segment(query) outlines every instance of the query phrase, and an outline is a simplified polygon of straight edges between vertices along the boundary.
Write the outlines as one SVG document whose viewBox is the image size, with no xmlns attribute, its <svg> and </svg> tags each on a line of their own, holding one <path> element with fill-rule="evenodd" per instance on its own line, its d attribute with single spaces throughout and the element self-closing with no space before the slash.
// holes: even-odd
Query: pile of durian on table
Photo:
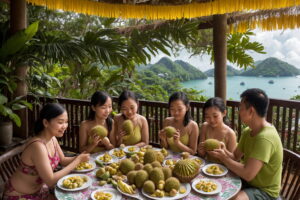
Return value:
<svg viewBox="0 0 300 200">
<path fill-rule="evenodd" d="M 137 193 L 137 190 L 143 190 L 147 194 L 154 197 L 163 197 L 167 196 L 172 197 L 177 195 L 186 193 L 186 189 L 182 183 L 189 182 L 199 174 L 200 164 L 194 158 L 190 158 L 189 153 L 183 153 L 181 159 L 176 162 L 175 166 L 171 167 L 167 165 L 162 166 L 163 162 L 168 155 L 168 151 L 165 149 L 154 149 L 150 146 L 147 146 L 140 149 L 140 151 L 130 155 L 130 157 L 106 166 L 103 166 L 97 170 L 96 175 L 99 179 L 99 185 L 111 184 L 116 187 L 124 193 L 131 194 Z"/>
</svg>

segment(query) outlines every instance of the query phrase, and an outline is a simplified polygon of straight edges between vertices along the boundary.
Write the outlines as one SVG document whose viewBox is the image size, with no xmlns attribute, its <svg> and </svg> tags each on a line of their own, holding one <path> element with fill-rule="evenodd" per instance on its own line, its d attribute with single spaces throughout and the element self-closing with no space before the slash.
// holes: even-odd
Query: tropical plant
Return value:
<svg viewBox="0 0 300 200">
<path fill-rule="evenodd" d="M 20 31 L 8 38 L 6 38 L 6 34 L 2 33 L 0 53 L 0 120 L 3 121 L 12 120 L 17 126 L 21 126 L 21 121 L 18 115 L 13 112 L 27 107 L 31 109 L 32 105 L 24 100 L 22 96 L 14 97 L 13 95 L 17 85 L 18 78 L 13 75 L 14 70 L 19 66 L 24 64 L 24 59 L 22 53 L 28 43 L 32 38 L 36 32 L 38 28 L 38 22 L 37 22 L 30 25 L 26 30 Z M 4 27 L 3 25 L 0 26 Z"/>
</svg>

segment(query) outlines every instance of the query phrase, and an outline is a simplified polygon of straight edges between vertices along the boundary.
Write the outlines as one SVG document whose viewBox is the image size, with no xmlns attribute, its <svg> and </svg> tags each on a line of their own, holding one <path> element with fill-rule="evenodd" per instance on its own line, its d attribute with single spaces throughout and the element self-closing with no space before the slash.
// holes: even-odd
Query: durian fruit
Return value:
<svg viewBox="0 0 300 200">
<path fill-rule="evenodd" d="M 196 176 L 198 175 L 200 166 L 197 162 L 191 159 L 186 159 L 182 160 L 179 160 L 175 165 L 173 170 L 173 174 L 182 182 L 188 182 Z"/>
<path fill-rule="evenodd" d="M 130 171 L 129 173 L 128 171 L 127 178 L 128 182 L 130 185 L 135 183 L 135 177 L 137 173 L 137 171 Z"/>
<path fill-rule="evenodd" d="M 144 170 L 140 170 L 138 171 L 137 172 L 135 178 L 135 184 L 137 188 L 142 188 L 144 184 L 144 182 L 148 180 L 149 176 L 148 178 L 148 173 Z"/>
<path fill-rule="evenodd" d="M 119 166 L 119 170 L 125 175 L 127 175 L 128 172 L 134 170 L 135 166 L 135 164 L 132 160 L 128 159 L 125 159 L 121 161 Z"/>
<path fill-rule="evenodd" d="M 162 152 L 158 151 L 156 153 L 156 160 L 161 163 L 163 163 L 163 162 L 165 158 L 165 157 Z"/>
<path fill-rule="evenodd" d="M 181 155 L 182 159 L 188 159 L 190 157 L 190 153 L 188 152 L 182 152 Z"/>
<path fill-rule="evenodd" d="M 143 188 L 144 192 L 146 192 L 146 193 L 151 195 L 152 194 L 155 192 L 155 185 L 153 181 L 149 180 L 148 180 L 144 183 Z"/>
<path fill-rule="evenodd" d="M 163 157 L 167 157 L 169 153 L 165 148 L 162 148 L 161 153 L 165 156 Z"/>
<path fill-rule="evenodd" d="M 162 190 L 164 189 L 165 181 L 161 180 L 160 180 L 158 184 L 157 189 Z"/>
<path fill-rule="evenodd" d="M 106 137 L 108 133 L 107 129 L 103 126 L 101 125 L 96 125 L 98 126 L 94 126 L 90 131 L 90 135 L 97 135 L 102 139 Z"/>
<path fill-rule="evenodd" d="M 152 180 L 157 187 L 159 183 L 159 181 L 164 180 L 164 174 L 161 168 L 155 167 L 157 168 L 154 168 L 151 172 L 149 177 L 151 181 Z"/>
<path fill-rule="evenodd" d="M 130 135 L 133 131 L 134 126 L 133 125 L 132 121 L 130 120 L 125 120 L 122 125 L 122 129 L 126 132 L 126 135 Z"/>
<path fill-rule="evenodd" d="M 165 180 L 172 176 L 172 170 L 168 167 L 166 166 L 162 168 L 162 172 L 163 170 Z"/>
<path fill-rule="evenodd" d="M 168 126 L 164 128 L 165 132 L 166 132 L 166 136 L 169 138 L 173 137 L 176 132 L 176 129 L 175 128 L 171 126 Z"/>
<path fill-rule="evenodd" d="M 144 164 L 143 170 L 147 171 L 148 174 L 150 175 L 150 174 L 153 169 L 152 165 L 149 163 L 145 165 Z"/>
<path fill-rule="evenodd" d="M 168 178 L 165 182 L 164 190 L 167 192 L 169 192 L 173 189 L 177 190 L 178 191 L 180 187 L 180 182 L 177 178 L 173 177 L 169 177 L 171 178 Z"/>
<path fill-rule="evenodd" d="M 151 149 L 150 149 L 146 151 L 144 155 L 144 164 L 151 163 L 155 161 L 156 161 L 156 151 L 155 151 Z"/>
<path fill-rule="evenodd" d="M 134 154 L 136 155 L 132 155 L 131 158 L 131 160 L 136 163 L 140 161 L 138 160 L 140 160 L 138 155 Z"/>
<path fill-rule="evenodd" d="M 135 170 L 142 170 L 144 166 L 142 163 L 137 163 L 135 166 Z"/>
<path fill-rule="evenodd" d="M 162 167 L 160 162 L 156 161 L 152 162 L 151 164 L 153 168 L 158 167 Z"/>
<path fill-rule="evenodd" d="M 220 148 L 221 144 L 219 143 L 221 142 L 215 139 L 208 139 L 204 141 L 204 147 L 206 151 L 212 151 L 212 150 Z"/>
</svg>

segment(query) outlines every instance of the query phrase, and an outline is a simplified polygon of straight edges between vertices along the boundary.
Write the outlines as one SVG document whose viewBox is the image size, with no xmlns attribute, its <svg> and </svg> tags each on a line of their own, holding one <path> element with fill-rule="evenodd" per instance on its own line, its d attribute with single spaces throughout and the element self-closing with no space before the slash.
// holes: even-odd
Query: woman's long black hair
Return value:
<svg viewBox="0 0 300 200">
<path fill-rule="evenodd" d="M 112 99 L 111 98 L 108 94 L 102 91 L 97 91 L 92 95 L 90 105 L 91 106 L 89 115 L 87 119 L 90 120 L 95 120 L 96 113 L 95 112 L 92 108 L 92 106 L 96 107 L 97 106 L 101 106 L 105 104 L 108 98 Z M 110 114 L 106 120 L 107 127 L 109 133 L 112 129 L 112 119 Z"/>
<path fill-rule="evenodd" d="M 185 114 L 183 123 L 184 127 L 188 125 L 188 124 L 192 118 L 190 108 L 190 103 L 188 98 L 184 92 L 176 92 L 172 94 L 169 99 L 168 106 L 169 104 L 169 110 L 172 102 L 177 100 L 181 100 L 187 108 L 186 114 Z"/>
<path fill-rule="evenodd" d="M 62 114 L 66 111 L 64 107 L 60 104 L 56 103 L 48 103 L 41 109 L 38 120 L 35 122 L 34 131 L 35 135 L 37 135 L 42 131 L 43 131 L 45 127 L 44 128 L 43 120 L 46 119 L 47 121 L 51 121 L 49 120 L 53 119 Z"/>
</svg>

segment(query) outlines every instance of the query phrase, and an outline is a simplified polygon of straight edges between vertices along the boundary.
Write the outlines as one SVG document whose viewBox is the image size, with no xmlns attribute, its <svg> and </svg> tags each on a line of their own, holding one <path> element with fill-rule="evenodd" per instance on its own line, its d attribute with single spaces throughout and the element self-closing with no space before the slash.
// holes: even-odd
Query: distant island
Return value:
<svg viewBox="0 0 300 200">
<path fill-rule="evenodd" d="M 186 81 L 200 79 L 206 79 L 207 77 L 204 73 L 195 67 L 188 63 L 181 60 L 177 60 L 173 62 L 173 61 L 166 57 L 162 57 L 157 63 L 151 65 L 141 66 L 139 67 L 139 71 L 144 71 L 144 72 L 148 70 L 153 72 L 160 77 L 166 79 L 170 80 L 176 78 L 180 80 L 181 81 Z"/>
<path fill-rule="evenodd" d="M 204 72 L 192 65 L 187 62 L 180 60 L 173 61 L 166 57 L 162 57 L 157 63 L 139 66 L 137 67 L 138 71 L 142 72 L 146 72 L 148 71 L 164 79 L 171 80 L 175 78 L 180 80 L 182 82 L 192 80 L 201 79 L 205 79 L 208 77 L 214 77 L 214 69 L 210 69 Z M 271 57 L 264 60 L 255 62 L 255 68 L 250 68 L 238 70 L 231 66 L 227 65 L 227 76 L 245 76 L 268 77 L 282 77 L 295 76 L 300 75 L 300 70 L 294 66 L 289 64 L 274 57 Z"/>
<path fill-rule="evenodd" d="M 272 57 L 266 59 L 261 61 L 257 61 L 255 64 L 255 68 L 250 68 L 246 70 L 242 69 L 243 70 L 238 70 L 230 66 L 227 66 L 227 76 L 242 76 L 273 77 L 284 77 L 295 76 L 300 75 L 300 70 L 294 66 L 287 63 L 276 58 Z M 204 72 L 206 75 L 211 77 L 214 76 L 214 69 L 211 69 Z"/>
</svg>

